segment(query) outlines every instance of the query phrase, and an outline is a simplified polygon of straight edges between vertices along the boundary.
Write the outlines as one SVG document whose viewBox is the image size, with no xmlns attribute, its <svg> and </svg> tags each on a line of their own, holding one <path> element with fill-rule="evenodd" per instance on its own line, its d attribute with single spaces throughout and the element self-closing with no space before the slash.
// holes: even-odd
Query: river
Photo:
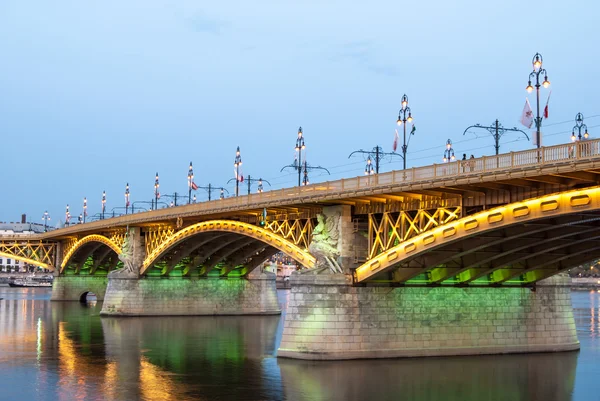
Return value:
<svg viewBox="0 0 600 401">
<path fill-rule="evenodd" d="M 101 304 L 97 303 L 50 302 L 50 289 L 0 287 L 0 334 L 0 400 L 319 400 L 443 400 L 447 401 L 518 400 L 600 400 L 600 293 L 595 291 L 573 292 L 572 298 L 581 350 L 577 352 L 542 354 L 318 362 L 278 359 L 274 356 L 281 337 L 282 317 L 210 317 L 99 318 Z M 280 290 L 280 301 L 285 305 L 289 292 Z"/>
</svg>

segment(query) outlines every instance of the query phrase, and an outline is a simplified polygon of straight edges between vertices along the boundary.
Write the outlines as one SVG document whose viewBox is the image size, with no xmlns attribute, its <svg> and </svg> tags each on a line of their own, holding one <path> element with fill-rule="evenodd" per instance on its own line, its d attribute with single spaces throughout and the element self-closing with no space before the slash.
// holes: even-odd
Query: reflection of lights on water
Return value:
<svg viewBox="0 0 600 401">
<path fill-rule="evenodd" d="M 42 333 L 43 335 L 42 321 L 41 317 L 39 317 L 37 323 L 37 361 L 39 362 L 41 358 L 42 352 Z"/>
</svg>

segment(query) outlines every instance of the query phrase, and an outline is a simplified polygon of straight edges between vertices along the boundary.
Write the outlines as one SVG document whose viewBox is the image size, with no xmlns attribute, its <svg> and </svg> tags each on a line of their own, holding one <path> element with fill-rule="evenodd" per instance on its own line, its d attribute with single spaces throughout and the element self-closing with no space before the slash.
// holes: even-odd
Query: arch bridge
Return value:
<svg viewBox="0 0 600 401">
<path fill-rule="evenodd" d="M 296 187 L 121 216 L 67 227 L 26 238 L 0 238 L 0 255 L 25 261 L 67 276 L 102 276 L 123 266 L 117 255 L 129 251 L 140 276 L 201 277 L 243 277 L 276 252 L 283 252 L 307 269 L 323 264 L 313 243 L 321 241 L 339 251 L 341 264 L 346 273 L 352 273 L 356 284 L 396 285 L 527 285 L 580 264 L 600 257 L 596 230 L 597 187 L 600 183 L 600 140 L 588 141 L 472 159 L 466 164 L 461 161 Z M 331 225 L 328 215 L 337 214 L 337 223 Z M 318 222 L 319 214 L 326 215 L 326 221 Z"/>
</svg>

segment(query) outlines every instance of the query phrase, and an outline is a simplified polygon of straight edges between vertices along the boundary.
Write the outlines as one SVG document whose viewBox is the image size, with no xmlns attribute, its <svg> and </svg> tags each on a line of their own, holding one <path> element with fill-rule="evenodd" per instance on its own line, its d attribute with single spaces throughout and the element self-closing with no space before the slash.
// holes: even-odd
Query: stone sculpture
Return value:
<svg viewBox="0 0 600 401">
<path fill-rule="evenodd" d="M 316 259 L 316 269 L 323 270 L 328 268 L 334 273 L 341 273 L 342 271 L 337 261 L 340 256 L 340 243 L 339 239 L 340 235 L 341 213 L 335 212 L 328 215 L 322 214 L 317 214 L 317 219 L 318 223 L 312 233 L 312 240 L 309 246 L 309 251 Z"/>
</svg>

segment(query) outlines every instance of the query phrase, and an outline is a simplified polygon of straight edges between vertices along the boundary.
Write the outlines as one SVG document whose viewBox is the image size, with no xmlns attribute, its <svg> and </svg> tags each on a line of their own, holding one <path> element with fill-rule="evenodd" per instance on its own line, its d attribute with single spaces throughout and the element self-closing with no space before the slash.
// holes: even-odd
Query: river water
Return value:
<svg viewBox="0 0 600 401">
<path fill-rule="evenodd" d="M 195 317 L 99 318 L 100 304 L 83 305 L 71 302 L 50 302 L 50 289 L 0 289 L 0 335 L 0 400 L 335 400 L 459 400 L 463 401 L 478 400 L 600 400 L 600 292 L 574 292 L 572 296 L 581 351 L 545 354 L 317 362 L 278 359 L 274 356 L 281 337 L 282 318 L 278 316 L 262 317 Z M 281 290 L 280 301 L 285 305 L 289 293 Z"/>
</svg>

